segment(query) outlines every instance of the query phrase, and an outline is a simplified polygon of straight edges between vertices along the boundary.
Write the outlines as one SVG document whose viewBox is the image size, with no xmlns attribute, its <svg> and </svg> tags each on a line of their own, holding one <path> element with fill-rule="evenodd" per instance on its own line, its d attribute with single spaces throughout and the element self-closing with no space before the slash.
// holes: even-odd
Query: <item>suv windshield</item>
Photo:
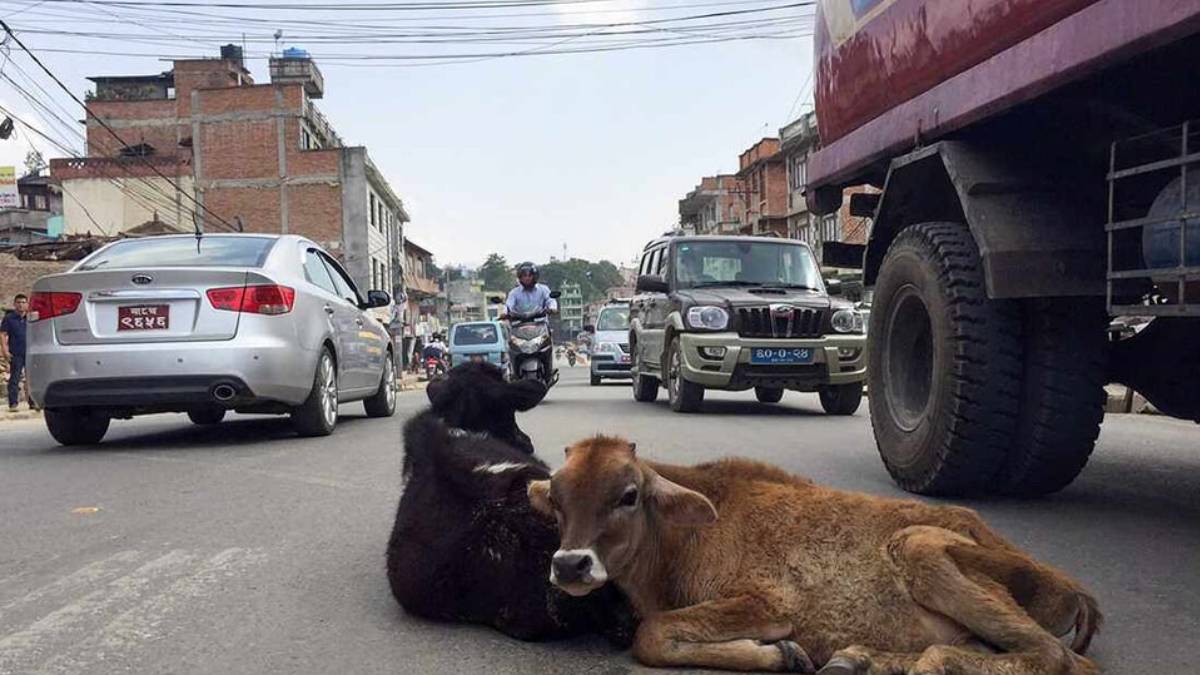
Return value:
<svg viewBox="0 0 1200 675">
<path fill-rule="evenodd" d="M 190 237 L 148 238 L 129 239 L 117 242 L 86 261 L 77 270 L 113 269 L 159 267 L 261 267 L 276 240 L 270 237 L 215 236 L 209 235 L 198 239 Z"/>
<path fill-rule="evenodd" d="M 470 346 L 495 344 L 498 340 L 498 332 L 496 326 L 489 324 L 475 324 L 471 325 L 460 325 L 456 327 L 453 335 L 452 344 L 456 346 Z"/>
<path fill-rule="evenodd" d="M 628 307 L 614 307 L 602 310 L 599 316 L 596 327 L 596 331 L 624 331 L 629 329 L 629 315 L 630 311 Z"/>
<path fill-rule="evenodd" d="M 678 243 L 673 266 L 677 288 L 690 288 L 725 285 L 748 286 L 771 286 L 819 290 L 823 288 L 818 268 L 809 249 L 803 245 L 792 243 L 712 241 L 714 242 L 694 241 Z"/>
</svg>

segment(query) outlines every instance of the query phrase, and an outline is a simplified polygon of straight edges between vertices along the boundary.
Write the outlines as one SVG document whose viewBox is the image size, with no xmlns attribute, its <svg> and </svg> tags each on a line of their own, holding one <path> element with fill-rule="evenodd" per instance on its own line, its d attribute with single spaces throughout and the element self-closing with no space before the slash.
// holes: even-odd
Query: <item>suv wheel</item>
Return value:
<svg viewBox="0 0 1200 675">
<path fill-rule="evenodd" d="M 697 412 L 701 406 L 704 396 L 704 386 L 685 380 L 682 374 L 682 348 L 679 338 L 672 339 L 668 352 L 667 374 L 667 384 L 670 407 L 677 412 Z"/>
<path fill-rule="evenodd" d="M 292 423 L 298 434 L 309 437 L 326 436 L 332 433 L 336 425 L 338 414 L 338 391 L 336 366 L 332 355 L 328 349 L 324 349 L 320 355 L 314 375 L 314 383 L 309 395 L 303 403 L 292 410 L 291 415 Z"/>
<path fill-rule="evenodd" d="M 860 381 L 850 384 L 823 386 L 819 391 L 819 397 L 823 410 L 829 415 L 853 415 L 860 406 L 863 395 L 863 386 Z"/>
<path fill-rule="evenodd" d="M 375 418 L 392 416 L 395 412 L 396 396 L 395 369 L 392 355 L 389 353 L 385 359 L 380 385 L 377 391 L 364 401 L 364 408 L 367 416 Z"/>
<path fill-rule="evenodd" d="M 216 406 L 204 406 L 206 407 L 196 408 L 188 411 L 187 414 L 190 420 L 197 425 L 214 425 L 220 423 L 223 419 L 226 413 L 226 409 Z"/>
<path fill-rule="evenodd" d="M 654 402 L 657 398 L 659 391 L 661 385 L 659 379 L 651 376 L 639 374 L 635 372 L 631 379 L 634 399 L 639 402 Z"/>
<path fill-rule="evenodd" d="M 66 408 L 62 409 L 45 409 L 45 419 L 48 430 L 54 439 L 63 446 L 90 445 L 99 443 L 105 435 L 110 425 L 110 417 L 84 408 Z"/>
<path fill-rule="evenodd" d="M 755 387 L 755 394 L 758 401 L 764 403 L 777 403 L 781 401 L 784 393 L 784 389 L 771 387 Z"/>
<path fill-rule="evenodd" d="M 601 384 L 601 377 L 592 373 L 590 376 L 590 386 L 597 386 Z"/>
</svg>

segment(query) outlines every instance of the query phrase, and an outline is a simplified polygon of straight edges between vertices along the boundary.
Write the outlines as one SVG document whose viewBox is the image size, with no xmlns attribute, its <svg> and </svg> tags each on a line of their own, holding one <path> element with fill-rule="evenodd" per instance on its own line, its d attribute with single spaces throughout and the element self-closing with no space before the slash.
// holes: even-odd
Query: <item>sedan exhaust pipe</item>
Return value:
<svg viewBox="0 0 1200 675">
<path fill-rule="evenodd" d="M 236 388 L 228 384 L 218 384 L 212 388 L 212 395 L 215 400 L 222 403 L 232 400 L 237 394 Z"/>
</svg>

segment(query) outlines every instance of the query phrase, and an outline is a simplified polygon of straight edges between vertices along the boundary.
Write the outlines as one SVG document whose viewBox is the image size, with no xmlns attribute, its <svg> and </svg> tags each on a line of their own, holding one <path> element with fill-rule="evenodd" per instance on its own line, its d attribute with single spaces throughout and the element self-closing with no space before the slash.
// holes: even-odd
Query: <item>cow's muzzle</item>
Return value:
<svg viewBox="0 0 1200 675">
<path fill-rule="evenodd" d="M 574 550 L 560 550 L 555 553 L 552 560 L 550 579 L 551 583 L 574 595 L 583 595 L 603 585 L 608 579 L 607 571 L 595 552 L 590 549 L 576 549 Z"/>
</svg>

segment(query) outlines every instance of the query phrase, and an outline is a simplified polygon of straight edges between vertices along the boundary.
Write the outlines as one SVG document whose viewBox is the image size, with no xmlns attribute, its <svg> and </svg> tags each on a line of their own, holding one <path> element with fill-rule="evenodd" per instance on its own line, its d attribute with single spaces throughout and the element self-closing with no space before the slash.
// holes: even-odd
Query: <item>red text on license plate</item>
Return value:
<svg viewBox="0 0 1200 675">
<path fill-rule="evenodd" d="M 165 330 L 169 328 L 169 305 L 140 305 L 138 306 L 122 306 L 118 308 L 117 331 L 139 330 Z"/>
</svg>

